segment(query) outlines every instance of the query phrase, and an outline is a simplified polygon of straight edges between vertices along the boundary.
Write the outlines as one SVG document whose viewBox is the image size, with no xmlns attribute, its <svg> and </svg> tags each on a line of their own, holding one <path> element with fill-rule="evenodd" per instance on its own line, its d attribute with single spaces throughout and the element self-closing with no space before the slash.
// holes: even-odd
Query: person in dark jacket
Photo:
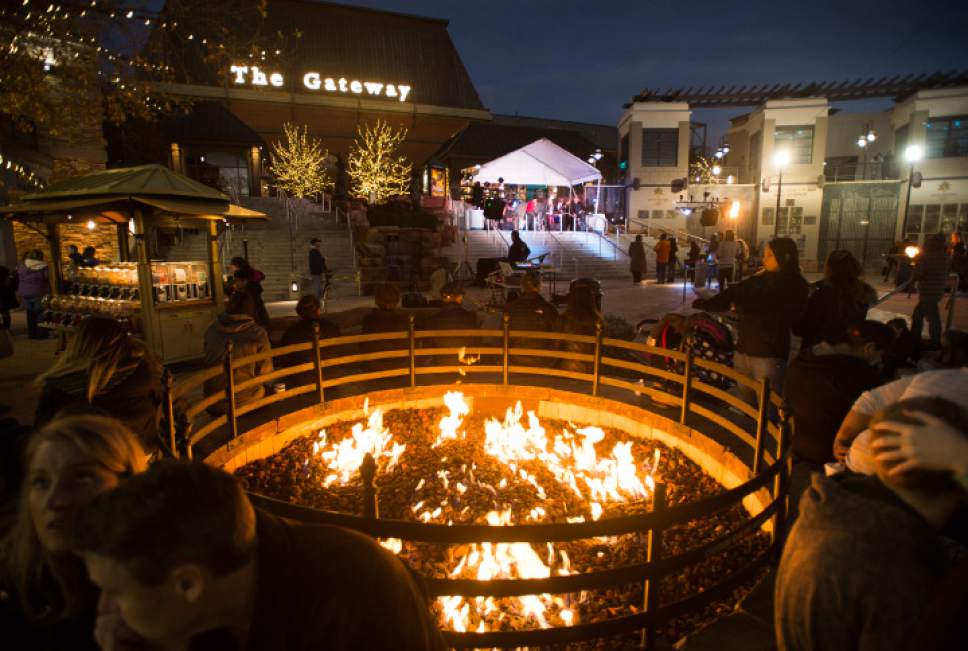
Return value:
<svg viewBox="0 0 968 651">
<path fill-rule="evenodd" d="M 912 649 L 910 636 L 944 576 L 951 570 L 953 557 L 964 549 L 964 492 L 947 471 L 911 470 L 895 474 L 889 472 L 898 462 L 877 460 L 877 476 L 842 473 L 830 478 L 817 475 L 800 502 L 800 514 L 787 539 L 777 571 L 774 616 L 779 651 L 819 650 L 830 651 L 891 651 Z M 968 436 L 968 415 L 963 408 L 939 397 L 902 400 L 877 416 L 876 421 L 918 421 L 904 412 L 909 409 L 927 413 Z M 941 531 L 962 533 L 956 544 L 942 539 Z"/>
<path fill-rule="evenodd" d="M 313 237 L 310 241 L 309 260 L 309 271 L 312 281 L 313 293 L 318 299 L 323 299 L 324 284 L 324 280 L 328 280 L 329 273 L 325 259 L 320 250 L 321 240 Z"/>
<path fill-rule="evenodd" d="M 51 292 L 49 273 L 47 264 L 41 251 L 35 249 L 26 253 L 22 262 L 17 269 L 17 273 L 19 284 L 17 288 L 26 313 L 28 339 L 45 339 L 48 335 L 48 330 L 38 326 L 43 310 L 41 304 L 42 298 Z"/>
<path fill-rule="evenodd" d="M 837 431 L 856 400 L 864 392 L 881 384 L 882 377 L 877 368 L 883 354 L 893 342 L 894 332 L 888 325 L 875 321 L 865 321 L 851 328 L 841 343 L 831 343 L 825 340 L 802 352 L 791 363 L 787 371 L 783 391 L 784 398 L 789 407 L 794 425 L 792 444 L 795 463 L 802 462 L 810 465 L 809 470 L 821 473 L 823 464 L 834 461 L 833 442 Z"/>
<path fill-rule="evenodd" d="M 422 322 L 422 329 L 433 330 L 472 330 L 478 328 L 477 315 L 473 312 L 463 307 L 464 291 L 457 283 L 447 283 L 440 291 L 442 306 Z M 425 348 L 467 348 L 479 346 L 480 342 L 478 338 L 458 337 L 434 337 L 423 340 Z M 453 365 L 459 363 L 458 356 L 453 354 L 435 356 L 430 359 L 434 365 Z M 469 354 L 473 357 L 475 353 L 471 350 L 465 350 L 465 355 Z"/>
<path fill-rule="evenodd" d="M 376 307 L 364 315 L 361 326 L 361 334 L 397 332 L 407 332 L 409 327 L 408 315 L 399 309 L 401 297 L 399 291 L 395 285 L 388 283 L 378 287 L 374 296 Z M 391 350 L 408 349 L 408 343 L 406 338 L 359 343 L 360 353 L 372 353 Z M 385 370 L 404 367 L 409 363 L 403 358 L 390 358 L 392 359 L 375 360 L 365 364 L 365 368 L 370 371 Z"/>
<path fill-rule="evenodd" d="M 0 319 L 2 319 L 0 326 L 5 329 L 9 329 L 11 325 L 11 310 L 19 307 L 19 302 L 17 298 L 18 280 L 17 273 L 12 273 L 7 267 L 0 265 Z"/>
<path fill-rule="evenodd" d="M 259 325 L 268 330 L 270 323 L 270 318 L 262 297 L 263 292 L 262 281 L 266 278 L 262 272 L 250 266 L 246 259 L 239 257 L 233 257 L 230 262 L 230 269 L 233 275 L 232 283 L 227 293 L 230 295 L 238 291 L 247 292 L 253 299 L 255 320 Z"/>
<path fill-rule="evenodd" d="M 541 285 L 540 275 L 535 272 L 526 272 L 521 281 L 521 292 L 519 296 L 507 302 L 504 308 L 504 314 L 508 316 L 511 333 L 510 346 L 520 348 L 542 348 L 549 349 L 554 347 L 554 342 L 512 336 L 515 330 L 546 332 L 556 331 L 558 316 L 557 309 L 540 295 Z M 515 355 L 510 358 L 510 364 L 533 366 L 552 366 L 554 362 L 553 358 Z"/>
<path fill-rule="evenodd" d="M 805 350 L 821 341 L 837 344 L 845 341 L 849 330 L 865 320 L 868 309 L 878 299 L 875 289 L 861 279 L 862 266 L 848 250 L 835 250 L 829 254 L 825 263 L 824 278 L 813 285 L 804 314 L 793 326 L 793 332 L 801 337 L 801 349 Z"/>
<path fill-rule="evenodd" d="M 628 254 L 630 261 L 630 270 L 635 284 L 642 284 L 644 275 L 647 273 L 647 262 L 646 253 L 642 237 L 641 235 L 636 235 L 635 241 L 630 244 Z"/>
<path fill-rule="evenodd" d="M 798 250 L 795 242 L 788 238 L 778 238 L 769 242 L 764 251 L 764 270 L 710 298 L 700 298 L 693 302 L 693 308 L 722 313 L 734 308 L 739 316 L 738 341 L 734 358 L 734 368 L 756 379 L 769 378 L 774 391 L 782 394 L 783 379 L 790 351 L 791 326 L 804 311 L 807 300 L 808 285 L 800 274 Z M 752 404 L 756 402 L 756 392 L 744 385 L 738 385 L 737 389 L 742 397 Z"/>
<path fill-rule="evenodd" d="M 204 336 L 204 364 L 209 368 L 222 365 L 225 359 L 227 342 L 233 345 L 232 355 L 236 359 L 267 351 L 271 348 L 267 331 L 255 321 L 256 305 L 250 293 L 238 292 L 231 296 L 225 311 L 207 329 Z M 271 357 L 262 360 L 235 367 L 233 375 L 236 386 L 272 371 L 273 363 Z M 265 385 L 257 384 L 235 392 L 237 407 L 260 399 L 265 395 Z M 224 372 L 204 382 L 203 391 L 205 396 L 213 395 L 228 388 Z M 228 409 L 228 401 L 222 400 L 208 407 L 207 411 L 214 415 L 225 414 Z"/>
<path fill-rule="evenodd" d="M 150 453 L 159 448 L 159 426 L 163 393 L 163 367 L 142 342 L 130 335 L 117 320 L 105 317 L 88 316 L 79 323 L 70 337 L 65 351 L 58 356 L 53 366 L 37 378 L 36 383 L 42 388 L 35 415 L 35 425 L 43 425 L 65 409 L 89 406 L 110 414 L 125 424 L 139 437 L 142 447 Z"/>
<path fill-rule="evenodd" d="M 564 333 L 596 337 L 597 331 L 597 325 L 602 322 L 602 316 L 597 307 L 595 297 L 590 287 L 585 285 L 572 288 L 569 293 L 567 307 L 559 319 L 559 330 Z M 565 341 L 560 341 L 560 348 L 563 352 L 594 355 L 595 344 Z M 593 369 L 592 362 L 566 359 L 562 359 L 559 363 L 559 367 L 564 370 L 580 373 L 590 373 Z"/>
<path fill-rule="evenodd" d="M 945 252 L 945 243 L 942 234 L 935 234 L 925 240 L 923 250 L 916 260 L 913 272 L 913 278 L 917 284 L 919 300 L 913 312 L 911 330 L 917 338 L 921 339 L 924 319 L 928 321 L 930 341 L 932 347 L 938 348 L 941 343 L 941 318 L 939 308 L 939 303 L 945 292 L 949 268 L 949 259 Z"/>
<path fill-rule="evenodd" d="M 81 414 L 56 419 L 33 433 L 26 442 L 25 455 L 20 457 L 25 463 L 19 501 L 12 526 L 5 534 L 0 550 L 0 629 L 5 649 L 40 651 L 99 651 L 94 632 L 98 602 L 98 590 L 87 578 L 82 560 L 71 551 L 69 537 L 70 523 L 74 515 L 97 495 L 145 469 L 146 457 L 135 434 L 117 420 L 103 416 Z"/>
<path fill-rule="evenodd" d="M 110 620 L 123 622 L 151 648 L 294 650 L 326 649 L 333 651 L 392 649 L 399 651 L 443 651 L 443 644 L 418 583 L 403 563 L 372 538 L 339 527 L 293 525 L 254 509 L 237 478 L 208 464 L 164 459 L 119 487 L 94 499 L 80 514 L 72 541 L 85 562 L 92 581 L 102 589 L 99 628 L 104 629 Z"/>
<path fill-rule="evenodd" d="M 675 280 L 676 269 L 678 264 L 678 252 L 679 248 L 676 236 L 673 234 L 669 239 L 670 246 L 666 280 L 670 283 L 674 282 Z"/>
<path fill-rule="evenodd" d="M 100 265 L 101 261 L 97 257 L 96 247 L 88 246 L 84 248 L 82 255 L 82 266 L 89 267 L 94 267 Z"/>
<path fill-rule="evenodd" d="M 509 263 L 513 265 L 526 262 L 531 253 L 529 248 L 525 242 L 520 237 L 519 231 L 515 230 L 511 233 L 512 242 L 509 248 L 507 258 Z"/>
<path fill-rule="evenodd" d="M 296 311 L 300 319 L 285 330 L 280 343 L 281 347 L 302 343 L 312 342 L 314 337 L 314 327 L 318 325 L 320 342 L 340 336 L 340 330 L 335 324 L 321 316 L 321 302 L 315 295 L 305 295 L 297 302 Z M 277 359 L 279 367 L 289 367 L 314 362 L 314 354 L 312 350 L 292 353 Z M 288 387 L 314 383 L 316 379 L 314 370 L 290 376 L 282 380 Z M 338 356 L 339 352 L 332 346 L 322 346 L 320 350 L 320 358 L 324 360 Z"/>
</svg>

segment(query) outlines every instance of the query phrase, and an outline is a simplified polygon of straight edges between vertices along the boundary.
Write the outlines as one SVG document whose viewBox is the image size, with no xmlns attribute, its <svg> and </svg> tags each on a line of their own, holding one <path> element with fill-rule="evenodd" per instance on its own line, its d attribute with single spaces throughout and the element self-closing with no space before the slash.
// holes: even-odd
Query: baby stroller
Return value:
<svg viewBox="0 0 968 651">
<path fill-rule="evenodd" d="M 691 351 L 694 356 L 731 367 L 734 348 L 733 336 L 729 327 L 715 315 L 703 312 L 690 315 L 683 315 L 671 313 L 660 319 L 646 319 L 638 323 L 636 330 L 646 336 L 646 343 L 651 346 L 683 352 Z M 693 376 L 703 382 L 726 391 L 732 384 L 732 380 L 715 371 L 695 365 Z M 684 362 L 657 354 L 650 354 L 647 363 L 651 366 L 679 374 L 684 373 Z M 679 385 L 670 383 L 670 389 L 674 388 L 678 389 Z"/>
</svg>

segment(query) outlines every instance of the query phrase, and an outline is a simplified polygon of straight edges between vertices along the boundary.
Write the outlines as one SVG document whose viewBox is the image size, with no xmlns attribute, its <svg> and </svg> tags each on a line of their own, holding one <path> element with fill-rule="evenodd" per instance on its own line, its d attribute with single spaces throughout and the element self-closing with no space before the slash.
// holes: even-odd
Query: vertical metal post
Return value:
<svg viewBox="0 0 968 651">
<path fill-rule="evenodd" d="M 594 353 L 594 367 L 593 372 L 594 374 L 592 390 L 592 395 L 597 397 L 600 380 L 602 352 L 603 328 L 603 322 L 599 319 L 596 323 L 596 337 Z"/>
<path fill-rule="evenodd" d="M 362 503 L 363 516 L 369 519 L 375 519 L 379 518 L 377 497 L 375 485 L 375 479 L 377 467 L 373 455 L 367 452 L 360 467 L 360 473 L 363 484 L 363 505 Z"/>
<path fill-rule="evenodd" d="M 684 425 L 686 424 L 689 407 L 689 397 L 693 371 L 693 355 L 691 351 L 687 353 L 687 355 L 685 363 L 681 403 L 681 408 L 680 423 Z"/>
<path fill-rule="evenodd" d="M 509 314 L 504 314 L 502 319 L 503 329 L 503 359 L 502 363 L 503 369 L 503 384 L 508 386 L 509 380 Z"/>
<path fill-rule="evenodd" d="M 770 396 L 770 382 L 768 378 L 762 378 L 759 390 L 759 406 L 757 416 L 757 425 L 753 464 L 753 476 L 757 475 L 760 470 L 762 462 L 764 444 L 768 429 L 768 420 Z"/>
<path fill-rule="evenodd" d="M 313 322 L 312 354 L 314 369 L 314 375 L 319 404 L 325 404 L 325 397 L 323 383 L 323 373 L 321 361 L 320 342 L 319 336 L 320 331 L 318 322 Z"/>
<path fill-rule="evenodd" d="M 238 437 L 238 427 L 236 415 L 235 379 L 232 364 L 233 352 L 233 345 L 231 341 L 227 341 L 225 346 L 224 369 L 226 385 L 227 419 L 230 434 L 232 439 Z"/>
<path fill-rule="evenodd" d="M 788 460 L 782 459 L 787 447 L 789 432 L 789 415 L 785 405 L 782 405 L 780 411 L 780 420 L 778 432 L 776 458 L 778 463 L 782 464 L 779 471 L 774 480 L 773 496 L 775 500 L 782 492 L 788 489 Z M 779 503 L 773 519 L 773 542 L 779 540 L 782 536 L 782 530 L 785 525 L 786 517 L 787 495 L 784 494 L 783 498 Z"/>
<path fill-rule="evenodd" d="M 650 579 L 646 579 L 644 583 L 643 612 L 647 613 L 654 612 L 659 602 L 659 589 L 661 577 L 655 576 Z M 662 528 L 654 525 L 648 533 L 647 554 L 647 561 L 650 565 L 659 561 L 662 555 Z M 640 648 L 652 651 L 656 645 L 656 624 L 648 623 L 642 630 Z M 653 501 L 653 513 L 658 513 L 664 511 L 666 507 L 666 484 L 658 481 L 655 486 Z"/>
<path fill-rule="evenodd" d="M 177 458 L 179 455 L 177 445 L 176 428 L 174 420 L 174 410 L 172 393 L 173 383 L 173 378 L 169 369 L 165 368 L 163 372 L 163 393 L 164 415 L 167 422 L 167 426 L 168 430 L 167 434 L 168 442 L 172 455 Z"/>
<path fill-rule="evenodd" d="M 415 316 L 411 313 L 408 317 L 408 335 L 409 357 L 409 369 L 410 387 L 416 387 L 415 359 Z"/>
</svg>

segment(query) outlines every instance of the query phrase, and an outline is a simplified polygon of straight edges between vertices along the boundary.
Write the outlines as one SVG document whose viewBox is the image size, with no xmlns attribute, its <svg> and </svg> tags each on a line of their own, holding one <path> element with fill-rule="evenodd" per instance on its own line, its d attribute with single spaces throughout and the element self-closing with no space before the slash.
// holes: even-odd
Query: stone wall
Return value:
<svg viewBox="0 0 968 651">
<path fill-rule="evenodd" d="M 64 224 L 59 226 L 61 245 L 62 262 L 66 266 L 68 259 L 69 244 L 75 244 L 81 252 L 87 246 L 95 246 L 98 259 L 105 261 L 120 261 L 116 227 L 112 225 L 100 224 L 93 230 L 87 230 L 86 222 L 75 224 Z M 33 249 L 40 249 L 44 254 L 45 259 L 49 260 L 50 251 L 43 225 L 25 225 L 15 221 L 13 227 L 17 256 L 17 260 L 21 260 L 26 252 Z"/>
</svg>

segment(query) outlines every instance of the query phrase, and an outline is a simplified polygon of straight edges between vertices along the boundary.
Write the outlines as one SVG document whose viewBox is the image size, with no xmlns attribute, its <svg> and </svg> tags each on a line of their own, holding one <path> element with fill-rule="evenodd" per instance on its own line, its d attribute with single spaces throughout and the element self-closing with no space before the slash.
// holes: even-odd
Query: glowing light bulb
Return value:
<svg viewBox="0 0 968 651">
<path fill-rule="evenodd" d="M 91 231 L 93 231 L 96 227 L 96 223 L 93 219 L 89 219 L 86 224 L 87 229 Z"/>
</svg>

